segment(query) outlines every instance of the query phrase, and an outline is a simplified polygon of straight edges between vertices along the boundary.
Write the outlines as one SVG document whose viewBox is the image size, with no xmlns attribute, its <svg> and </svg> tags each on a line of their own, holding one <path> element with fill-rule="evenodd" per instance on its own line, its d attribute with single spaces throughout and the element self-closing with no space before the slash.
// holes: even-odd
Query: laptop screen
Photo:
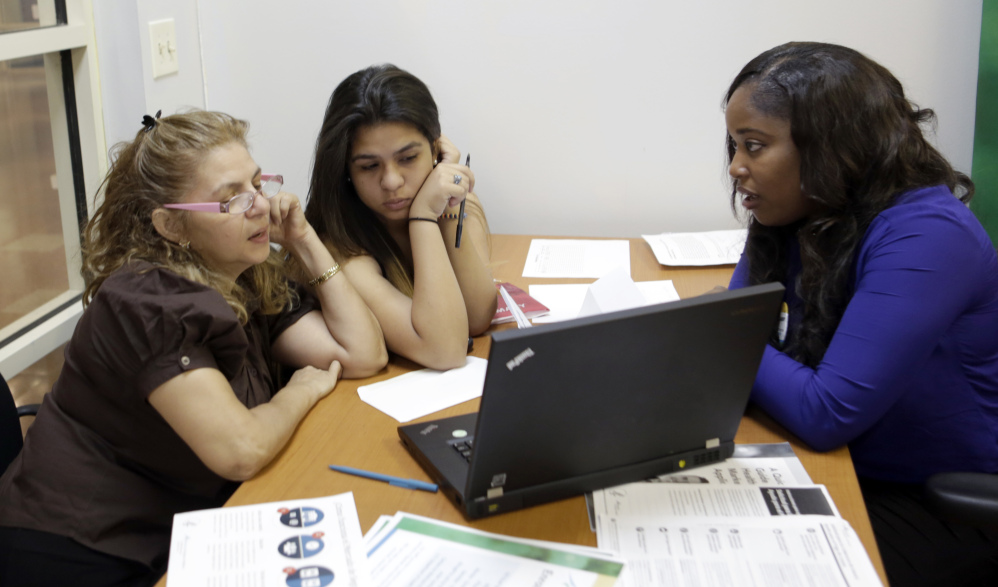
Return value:
<svg viewBox="0 0 998 587">
<path fill-rule="evenodd" d="M 505 492 L 592 475 L 726 442 L 732 442 L 745 408 L 765 344 L 776 324 L 784 287 L 778 284 L 769 284 L 520 330 L 494 333 L 476 432 L 474 456 L 465 498 L 469 500 L 485 497 L 489 490 Z"/>
</svg>

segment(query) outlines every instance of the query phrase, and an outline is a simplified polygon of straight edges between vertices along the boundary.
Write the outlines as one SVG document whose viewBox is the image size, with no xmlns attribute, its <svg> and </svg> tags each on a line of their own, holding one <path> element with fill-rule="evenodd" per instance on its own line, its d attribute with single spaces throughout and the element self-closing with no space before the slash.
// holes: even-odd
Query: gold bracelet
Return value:
<svg viewBox="0 0 998 587">
<path fill-rule="evenodd" d="M 320 285 L 330 279 L 337 274 L 340 270 L 340 265 L 334 262 L 335 264 L 322 274 L 308 282 L 307 285 L 313 287 Z"/>
</svg>

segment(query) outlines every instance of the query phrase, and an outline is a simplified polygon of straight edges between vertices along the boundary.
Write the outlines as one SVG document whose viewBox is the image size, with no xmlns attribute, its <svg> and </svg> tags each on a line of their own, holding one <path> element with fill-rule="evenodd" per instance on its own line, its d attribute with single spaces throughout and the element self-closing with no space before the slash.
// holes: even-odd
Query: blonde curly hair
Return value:
<svg viewBox="0 0 998 587">
<path fill-rule="evenodd" d="M 182 247 L 162 237 L 152 223 L 152 212 L 166 204 L 180 202 L 184 194 L 192 189 L 201 164 L 211 150 L 234 143 L 245 146 L 248 123 L 221 112 L 192 111 L 161 118 L 137 133 L 131 142 L 117 144 L 111 151 L 111 166 L 98 192 L 103 194 L 103 201 L 85 227 L 83 234 L 83 275 L 87 283 L 83 298 L 85 305 L 91 301 L 107 277 L 133 260 L 142 260 L 214 289 L 224 297 L 242 323 L 246 324 L 250 312 L 259 310 L 266 314 L 277 313 L 295 301 L 294 291 L 289 286 L 281 255 L 273 251 L 266 261 L 245 271 L 232 288 L 230 280 L 208 265 L 196 251 Z M 177 211 L 186 225 L 189 212 Z"/>
</svg>

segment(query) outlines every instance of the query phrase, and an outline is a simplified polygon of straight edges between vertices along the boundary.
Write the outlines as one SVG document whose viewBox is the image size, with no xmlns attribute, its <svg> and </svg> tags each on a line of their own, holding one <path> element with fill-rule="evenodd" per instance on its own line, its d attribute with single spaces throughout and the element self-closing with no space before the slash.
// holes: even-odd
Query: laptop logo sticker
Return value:
<svg viewBox="0 0 998 587">
<path fill-rule="evenodd" d="M 507 370 L 511 371 L 522 364 L 528 359 L 536 355 L 534 352 L 529 346 L 506 363 Z"/>
<path fill-rule="evenodd" d="M 430 424 L 430 425 L 420 431 L 420 434 L 425 436 L 429 434 L 438 428 L 438 424 Z"/>
<path fill-rule="evenodd" d="M 506 481 L 506 473 L 500 473 L 494 475 L 491 481 L 490 486 L 494 488 L 503 486 Z"/>
</svg>

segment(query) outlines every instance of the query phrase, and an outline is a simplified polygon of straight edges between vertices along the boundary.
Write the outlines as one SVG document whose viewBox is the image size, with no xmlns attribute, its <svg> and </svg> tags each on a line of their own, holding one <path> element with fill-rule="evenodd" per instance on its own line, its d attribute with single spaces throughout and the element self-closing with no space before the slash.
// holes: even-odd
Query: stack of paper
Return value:
<svg viewBox="0 0 998 587">
<path fill-rule="evenodd" d="M 685 519 L 663 516 L 600 518 L 599 544 L 620 553 L 628 563 L 618 583 L 621 587 L 723 585 L 727 587 L 754 586 L 787 586 L 812 585 L 853 587 L 883 586 L 858 537 L 846 521 L 835 517 L 808 516 L 731 520 Z"/>
<path fill-rule="evenodd" d="M 225 585 L 294 585 L 367 587 L 373 585 L 367 560 L 364 554 L 361 532 L 352 492 L 335 496 L 188 512 L 174 515 L 167 580 L 167 586 L 210 587 Z"/>
<path fill-rule="evenodd" d="M 580 587 L 610 587 L 614 585 L 624 566 L 622 560 L 612 554 L 581 546 L 522 539 L 484 532 L 461 526 L 400 512 L 393 517 L 382 517 L 363 538 L 375 585 L 381 587 L 420 585 L 439 587 L 456 587 L 469 585 L 498 586 L 562 585 Z"/>
<path fill-rule="evenodd" d="M 651 247 L 659 264 L 671 266 L 702 266 L 732 264 L 737 263 L 744 248 L 747 236 L 747 229 L 688 233 L 664 233 L 657 235 L 642 235 Z"/>
<path fill-rule="evenodd" d="M 599 547 L 618 553 L 628 562 L 618 584 L 628 587 L 716 585 L 735 586 L 776 585 L 879 586 L 881 582 L 857 535 L 846 521 L 841 519 L 824 485 L 813 485 L 795 456 L 786 456 L 789 445 L 777 445 L 775 450 L 767 450 L 765 445 L 750 445 L 741 455 L 720 463 L 663 476 L 648 482 L 634 483 L 593 492 L 592 499 Z"/>
</svg>

